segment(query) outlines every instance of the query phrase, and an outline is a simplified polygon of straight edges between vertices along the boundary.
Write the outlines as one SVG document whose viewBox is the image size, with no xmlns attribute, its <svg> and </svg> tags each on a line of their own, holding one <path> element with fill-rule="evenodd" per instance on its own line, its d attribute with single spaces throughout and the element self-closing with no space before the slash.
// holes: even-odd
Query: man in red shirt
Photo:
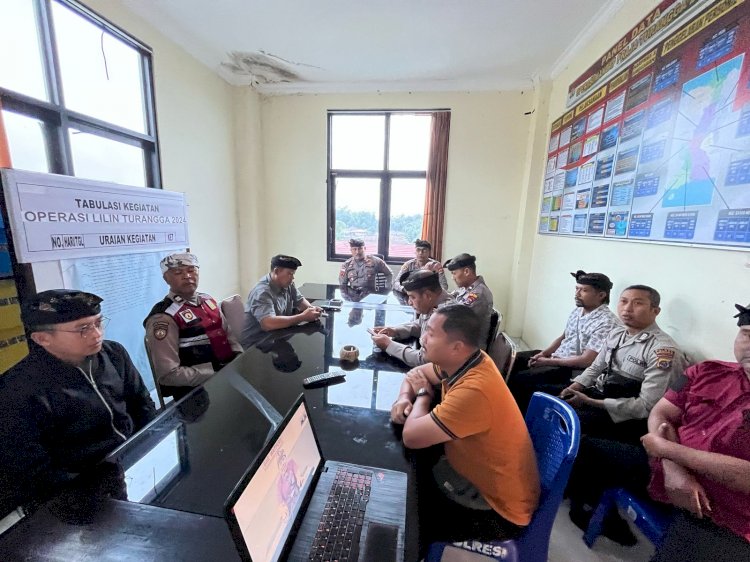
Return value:
<svg viewBox="0 0 750 562">
<path fill-rule="evenodd" d="M 734 343 L 736 363 L 720 361 L 706 361 L 689 368 L 674 383 L 652 410 L 648 420 L 649 433 L 642 438 L 642 442 L 651 459 L 652 478 L 649 490 L 652 497 L 680 508 L 679 513 L 669 528 L 663 544 L 655 558 L 657 562 L 725 561 L 750 560 L 750 307 L 736 305 L 739 330 Z"/>
</svg>

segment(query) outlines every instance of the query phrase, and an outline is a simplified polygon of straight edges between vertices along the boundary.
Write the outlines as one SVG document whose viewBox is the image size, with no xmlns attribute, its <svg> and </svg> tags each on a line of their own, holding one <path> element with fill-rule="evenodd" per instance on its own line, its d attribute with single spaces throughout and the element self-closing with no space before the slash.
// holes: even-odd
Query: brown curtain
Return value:
<svg viewBox="0 0 750 562">
<path fill-rule="evenodd" d="M 450 123 L 450 112 L 446 111 L 433 113 L 431 130 L 429 159 L 427 175 L 424 217 L 421 238 L 432 242 L 432 257 L 442 262 L 444 219 Z"/>
<path fill-rule="evenodd" d="M 2 104 L 0 101 L 0 167 L 11 168 L 11 163 L 9 146 L 3 119 L 2 114 Z"/>
</svg>

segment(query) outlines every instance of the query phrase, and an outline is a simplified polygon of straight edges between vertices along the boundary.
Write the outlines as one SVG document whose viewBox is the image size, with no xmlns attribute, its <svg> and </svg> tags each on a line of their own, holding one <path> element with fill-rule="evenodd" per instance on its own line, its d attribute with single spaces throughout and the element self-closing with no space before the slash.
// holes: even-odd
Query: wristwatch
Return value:
<svg viewBox="0 0 750 562">
<path fill-rule="evenodd" d="M 428 393 L 426 388 L 423 387 L 419 389 L 416 394 L 416 398 L 423 396 L 428 396 Z"/>
</svg>

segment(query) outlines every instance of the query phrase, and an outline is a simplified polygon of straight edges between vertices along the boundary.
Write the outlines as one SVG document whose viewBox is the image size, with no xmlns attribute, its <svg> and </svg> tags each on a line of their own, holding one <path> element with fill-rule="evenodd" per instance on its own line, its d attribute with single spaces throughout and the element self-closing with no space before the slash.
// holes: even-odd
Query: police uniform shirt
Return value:
<svg viewBox="0 0 750 562">
<path fill-rule="evenodd" d="M 611 331 L 620 324 L 619 320 L 606 304 L 603 304 L 586 314 L 583 307 L 577 307 L 570 313 L 566 325 L 563 340 L 551 357 L 564 358 L 582 355 L 586 350 L 593 350 L 598 354 L 604 346 Z"/>
<path fill-rule="evenodd" d="M 616 327 L 610 334 L 604 346 L 591 366 L 573 380 L 588 388 L 595 386 L 602 392 L 608 376 L 607 371 L 610 364 L 613 372 L 627 379 L 641 382 L 640 395 L 633 398 L 604 398 L 604 405 L 612 420 L 617 423 L 633 419 L 646 419 L 654 405 L 662 398 L 669 385 L 689 366 L 689 362 L 675 341 L 655 323 L 632 337 L 625 326 Z"/>
<path fill-rule="evenodd" d="M 399 339 L 403 339 L 411 337 L 419 338 L 433 312 L 437 309 L 450 304 L 455 304 L 455 300 L 452 295 L 443 290 L 436 303 L 436 307 L 428 313 L 424 314 L 419 314 L 414 321 L 393 327 L 395 334 L 385 351 L 387 354 L 397 358 L 409 366 L 417 366 L 425 363 L 422 349 L 416 349 L 409 345 L 392 340 Z"/>
<path fill-rule="evenodd" d="M 376 278 L 377 274 L 382 274 L 386 280 L 386 286 L 390 286 L 392 281 L 392 272 L 386 263 L 381 259 L 375 256 L 367 254 L 362 260 L 358 260 L 353 257 L 348 259 L 342 264 L 339 275 L 339 283 L 353 288 L 358 288 L 372 290 L 376 290 Z"/>
<path fill-rule="evenodd" d="M 486 347 L 487 340 L 489 333 L 491 316 L 493 309 L 493 296 L 491 291 L 484 281 L 481 275 L 476 278 L 473 284 L 467 287 L 460 287 L 451 293 L 455 298 L 457 303 L 465 305 L 471 308 L 479 318 L 481 322 L 481 327 L 480 338 L 478 342 L 481 349 Z"/>
<path fill-rule="evenodd" d="M 439 281 L 440 285 L 444 290 L 448 289 L 447 281 L 441 263 L 436 260 L 429 258 L 425 265 L 420 265 L 417 259 L 413 258 L 403 264 L 398 274 L 393 280 L 392 289 L 401 292 L 405 292 L 405 291 L 399 280 L 405 273 L 420 269 L 427 269 L 430 267 L 436 267 L 439 272 Z"/>
<path fill-rule="evenodd" d="M 190 366 L 181 365 L 179 354 L 179 327 L 172 317 L 164 312 L 151 315 L 146 321 L 145 326 L 149 356 L 154 368 L 156 377 L 161 385 L 172 386 L 197 386 L 207 381 L 215 372 L 213 364 L 208 362 Z M 233 334 L 215 299 L 208 294 L 196 292 L 191 299 L 186 300 L 170 291 L 166 297 L 175 303 L 186 302 L 193 306 L 208 306 L 215 307 L 222 319 L 222 327 L 227 336 L 227 340 L 232 350 L 240 354 L 243 350 L 235 334 Z"/>
<path fill-rule="evenodd" d="M 294 283 L 284 289 L 274 286 L 271 282 L 270 273 L 263 277 L 251 291 L 245 304 L 245 325 L 241 337 L 241 342 L 246 349 L 263 339 L 268 334 L 262 328 L 260 323 L 262 319 L 271 316 L 291 316 L 305 298 L 297 289 Z"/>
</svg>

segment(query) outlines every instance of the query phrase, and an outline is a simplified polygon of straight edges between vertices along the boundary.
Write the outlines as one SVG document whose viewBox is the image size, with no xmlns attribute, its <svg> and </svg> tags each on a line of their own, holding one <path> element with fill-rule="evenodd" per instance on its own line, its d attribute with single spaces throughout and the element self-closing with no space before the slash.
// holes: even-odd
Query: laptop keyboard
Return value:
<svg viewBox="0 0 750 562">
<path fill-rule="evenodd" d="M 342 467 L 338 467 L 312 546 L 309 561 L 357 561 L 366 505 L 370 498 L 372 472 L 361 470 L 349 470 Z"/>
</svg>

